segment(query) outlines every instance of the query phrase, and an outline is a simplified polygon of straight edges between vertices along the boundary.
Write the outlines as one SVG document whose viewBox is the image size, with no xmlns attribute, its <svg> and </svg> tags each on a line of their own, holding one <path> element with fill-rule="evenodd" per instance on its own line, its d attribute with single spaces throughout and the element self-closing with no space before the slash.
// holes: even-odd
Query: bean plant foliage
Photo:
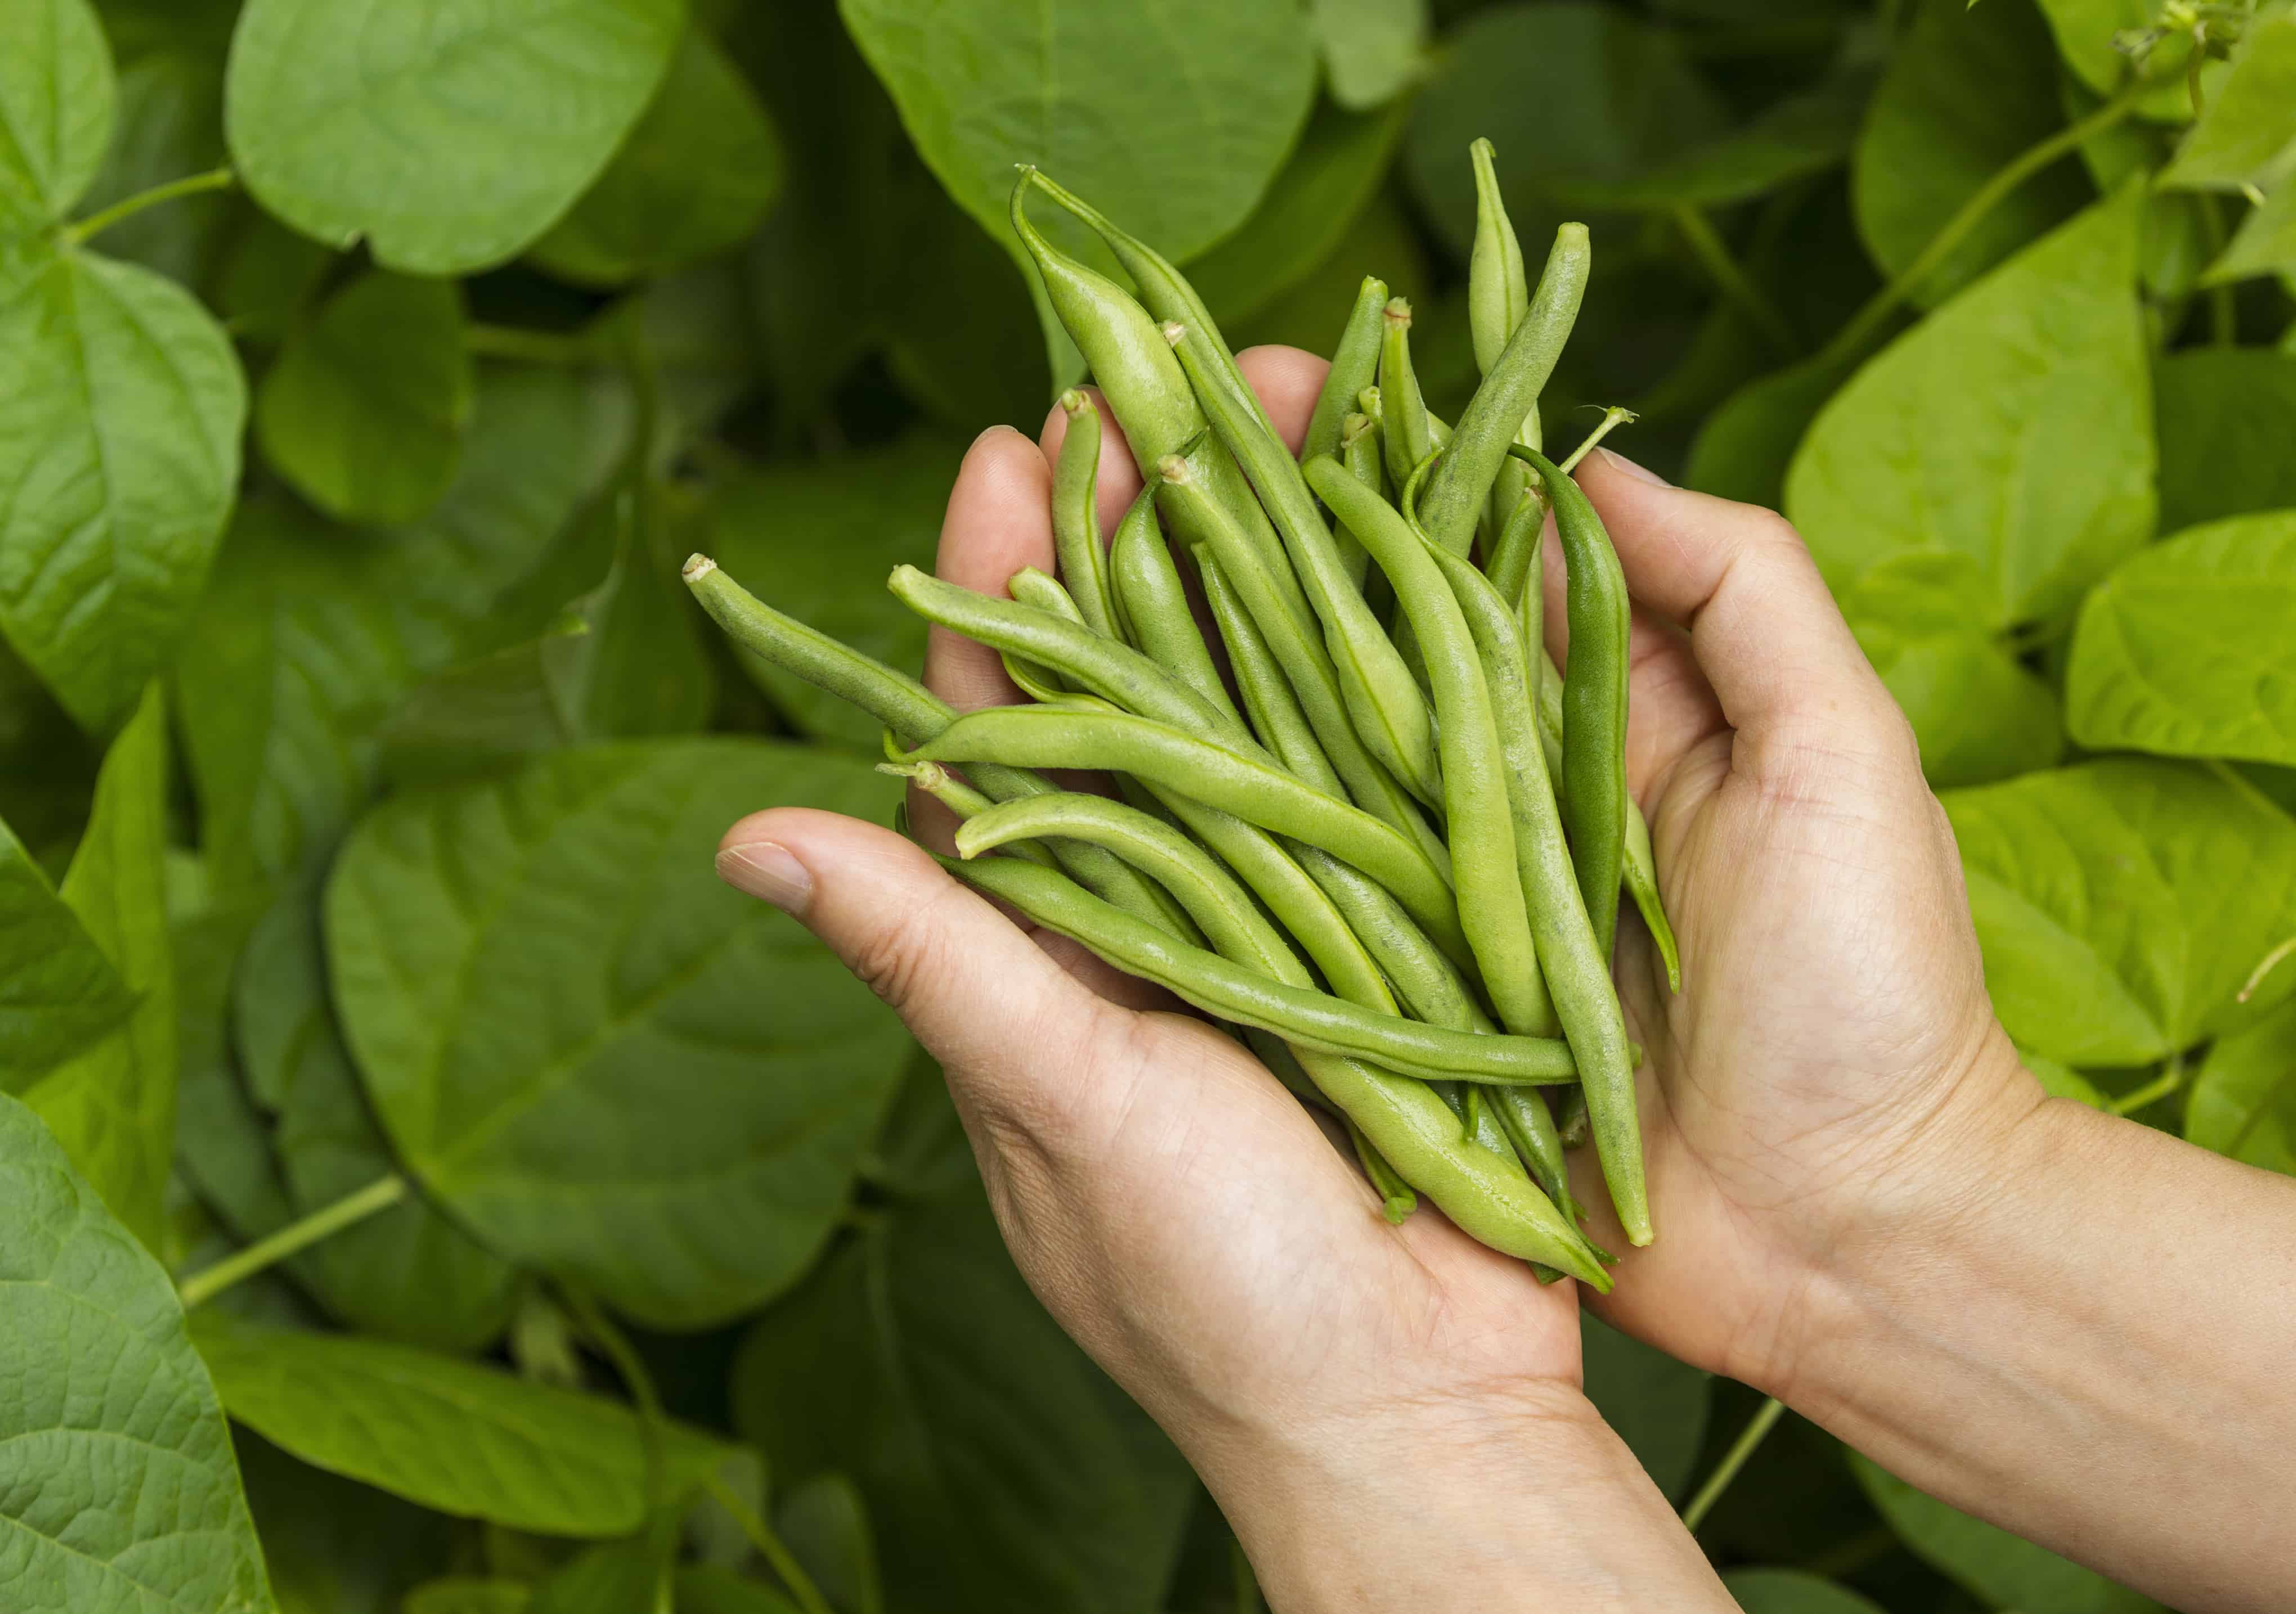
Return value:
<svg viewBox="0 0 2296 1614">
<path fill-rule="evenodd" d="M 913 665 L 922 639 L 882 578 L 930 556 L 961 444 L 996 421 L 1031 430 L 1083 364 L 1049 315 L 1004 217 L 1013 163 L 1036 163 L 1190 270 L 1232 340 L 1330 347 L 1365 272 L 1412 299 L 1429 402 L 1452 415 L 1475 379 L 1464 308 L 1472 138 L 1489 136 L 1523 240 L 1587 219 L 1595 269 L 1575 340 L 1541 402 L 1548 440 L 1573 441 L 1605 404 L 1638 412 L 1619 445 L 1673 479 L 1784 510 L 1911 722 L 1958 839 L 1996 1008 L 2052 1087 L 2274 1171 L 2296 1163 L 2296 13 L 2284 0 L 2160 7 L 2141 0 L 1158 0 L 955 5 L 917 0 L 7 0 L 0 24 L 0 1598 L 75 1614 L 1195 1611 L 1251 1606 L 1219 1514 L 1161 1434 L 1051 1323 L 1007 1259 L 938 1074 L 886 1010 L 791 923 L 718 885 L 709 854 L 738 814 L 788 802 L 888 819 L 876 733 L 702 631 L 675 562 L 705 548 L 840 638 Z M 2079 1614 L 2153 1605 L 1917 1491 L 1790 1419 L 1705 1518 L 1700 1537 L 1756 1614 L 1997 1610 Z M 1587 1322 L 1588 1390 L 1668 1492 L 1685 1498 L 1752 1414 L 1758 1398 Z"/>
</svg>

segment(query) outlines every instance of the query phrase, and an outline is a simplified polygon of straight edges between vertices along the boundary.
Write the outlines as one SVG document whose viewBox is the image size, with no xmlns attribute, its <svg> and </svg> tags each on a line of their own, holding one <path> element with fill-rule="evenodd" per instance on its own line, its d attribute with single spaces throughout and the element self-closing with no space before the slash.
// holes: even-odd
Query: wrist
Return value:
<svg viewBox="0 0 2296 1614">
<path fill-rule="evenodd" d="M 1688 1610 L 1732 1609 L 1703 1557 L 1630 1454 L 1575 1387 L 1544 1379 L 1466 1390 L 1440 1400 L 1337 1413 L 1308 1427 L 1263 1432 L 1210 1451 L 1189 1450 L 1253 1561 L 1272 1608 L 1294 1614 L 1394 1605 L 1433 1614 L 1508 1605 L 1628 1610 L 1663 1603 Z"/>
</svg>

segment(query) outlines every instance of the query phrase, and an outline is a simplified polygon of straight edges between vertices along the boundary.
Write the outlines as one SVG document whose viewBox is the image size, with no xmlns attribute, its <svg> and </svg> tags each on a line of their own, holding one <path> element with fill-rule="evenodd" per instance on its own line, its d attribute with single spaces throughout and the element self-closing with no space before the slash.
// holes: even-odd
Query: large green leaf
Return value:
<svg viewBox="0 0 2296 1614">
<path fill-rule="evenodd" d="M 305 1462 L 391 1493 L 436 1512 L 545 1534 L 589 1538 L 619 1537 L 639 1528 L 647 1507 L 647 1460 L 640 1420 L 620 1402 L 525 1381 L 495 1368 L 379 1340 L 263 1326 L 203 1309 L 193 1320 L 193 1336 L 231 1416 Z M 729 1448 L 696 1430 L 671 1424 L 663 1441 L 668 1477 L 682 1492 L 726 1459 Z"/>
<path fill-rule="evenodd" d="M 2154 450 L 2144 331 L 2135 287 L 2138 188 L 2133 184 L 2012 258 L 1886 348 L 1833 397 L 1808 432 L 1787 478 L 1786 505 L 1833 587 L 1841 591 L 1878 563 L 1911 553 L 1957 553 L 1974 562 L 1982 580 L 1983 628 L 2046 618 L 2070 606 L 2090 582 L 2152 533 Z"/>
<path fill-rule="evenodd" d="M 242 1428 L 234 1439 L 279 1614 L 402 1614 L 401 1597 L 417 1582 L 443 1567 L 453 1546 L 453 1526 L 446 1518 L 300 1462 Z"/>
<path fill-rule="evenodd" d="M 2269 188 L 2296 176 L 2296 12 L 2280 7 L 2262 12 L 2249 22 L 2221 82 L 2206 100 L 2205 112 L 2179 146 L 2175 162 L 2160 177 L 2163 185 L 2235 191 L 2251 184 Z"/>
<path fill-rule="evenodd" d="M 2231 515 L 2296 506 L 2296 455 L 2287 453 L 2286 422 L 2296 418 L 2296 352 L 2206 347 L 2166 355 L 2155 367 L 2154 381 L 2160 447 L 2160 527 L 2169 533 Z"/>
<path fill-rule="evenodd" d="M 675 1515 L 665 1514 L 656 1519 L 643 1535 L 585 1549 L 537 1587 L 529 1607 L 534 1614 L 672 1614 L 669 1598 L 677 1540 Z"/>
<path fill-rule="evenodd" d="M 877 1524 L 887 1601 L 893 1607 L 1137 1614 L 1154 1610 L 1181 1533 L 1193 1487 L 1181 1459 L 1044 1313 L 1011 1263 L 976 1179 L 935 1197 L 905 1200 L 837 1251 L 749 1335 L 733 1373 L 735 1424 L 788 1482 L 831 1470 L 852 1473 Z"/>
<path fill-rule="evenodd" d="M 246 385 L 227 337 L 187 291 L 146 269 L 34 242 L 0 251 L 0 627 L 83 725 L 101 733 L 120 718 L 181 633 L 206 573 L 237 484 Z"/>
<path fill-rule="evenodd" d="M 714 497 L 707 550 L 732 575 L 777 608 L 898 668 L 914 669 L 922 663 L 926 626 L 882 588 L 889 571 L 902 562 L 930 567 L 948 494 L 962 454 L 955 444 L 921 436 L 889 447 L 832 456 L 812 464 L 771 465 L 727 486 Z M 804 732 L 847 741 L 874 758 L 881 752 L 881 725 L 809 684 L 744 657 L 743 664 Z"/>
<path fill-rule="evenodd" d="M 0 1536 L 5 1536 L 4 1578 L 12 1608 L 94 1614 L 269 1614 L 273 1605 L 217 1394 L 187 1337 L 174 1288 L 155 1259 L 108 1212 L 37 1118 L 12 1098 L 0 1099 Z"/>
<path fill-rule="evenodd" d="M 1559 177 L 1551 183 L 1557 199 L 1585 208 L 1655 209 L 1719 206 L 1748 200 L 1841 164 L 1849 155 L 1873 86 L 1870 72 L 1847 68 L 1807 90 L 1775 102 L 1748 122 L 1636 172 L 1597 179 Z"/>
<path fill-rule="evenodd" d="M 743 241 L 780 188 L 784 159 L 773 128 L 747 84 L 707 33 L 691 27 L 650 105 L 610 165 L 575 206 L 532 250 L 535 260 L 554 273 L 585 284 L 612 287 L 705 258 Z"/>
<path fill-rule="evenodd" d="M 906 1057 L 908 1041 L 893 1016 L 790 920 L 724 887 L 709 861 L 721 832 L 746 811 L 781 802 L 882 817 L 890 801 L 884 781 L 864 764 L 783 744 L 702 739 L 594 747 L 548 755 L 505 779 L 400 796 L 365 819 L 338 859 L 329 894 L 328 951 L 347 1035 L 384 1123 L 411 1171 L 490 1246 L 512 1258 L 576 1278 L 636 1317 L 662 1327 L 700 1327 L 748 1310 L 788 1286 L 816 1252 L 844 1208 L 855 1165 Z"/>
<path fill-rule="evenodd" d="M 1797 1569 L 1734 1569 L 1724 1576 L 1724 1585 L 1744 1614 L 1882 1614 L 1880 1607 L 1861 1595 L 1834 1583 Z"/>
<path fill-rule="evenodd" d="M 33 233 L 63 217 L 92 183 L 106 154 L 115 106 L 111 56 L 94 9 L 86 0 L 17 0 L 0 12 L 0 239 Z"/>
<path fill-rule="evenodd" d="M 2210 1048 L 2190 1092 L 2185 1110 L 2185 1135 L 2191 1142 L 2264 1168 L 2296 1176 L 2296 1001 L 2292 1001 L 2244 1031 L 2220 1039 Z"/>
<path fill-rule="evenodd" d="M 2120 91 L 2128 82 L 2132 69 L 2129 59 L 2120 47 L 2120 37 L 2145 29 L 2161 20 L 2158 0 L 2037 0 L 2049 23 L 2064 61 L 2089 89 L 2104 94 Z M 2187 58 L 2186 40 L 2181 36 L 2170 36 L 2152 54 L 2146 70 L 2161 81 L 2139 101 L 2139 112 L 2148 118 L 2173 121 L 2190 119 L 2192 103 L 2184 70 Z M 2210 99 L 2221 86 L 2226 64 L 2214 61 L 2204 66 L 2202 80 L 2203 100 Z"/>
<path fill-rule="evenodd" d="M 2296 184 L 2284 182 L 2248 214 L 2222 255 L 2209 268 L 2203 277 L 2204 284 L 2220 284 L 2255 276 L 2296 273 Z"/>
<path fill-rule="evenodd" d="M 1306 276 L 1338 245 L 1374 196 L 1405 126 L 1407 103 L 1399 100 L 1376 113 L 1352 113 L 1327 103 L 1310 121 L 1289 162 L 1258 209 L 1233 234 L 1188 266 L 1187 274 L 1213 315 L 1224 324 L 1242 320 L 1267 307 Z M 1360 272 L 1386 274 L 1390 266 L 1365 265 Z"/>
<path fill-rule="evenodd" d="M 2075 739 L 2090 750 L 2129 749 L 2171 755 L 2236 758 L 2296 766 L 2296 509 L 2216 521 L 2140 551 L 2105 578 L 2083 602 L 2066 676 L 2068 717 Z"/>
<path fill-rule="evenodd" d="M 1846 366 L 1813 358 L 1743 384 L 1707 417 L 1693 441 L 1684 479 L 1692 487 L 1719 496 L 1775 509 L 1784 504 L 1787 472 L 1811 424 L 1846 377 Z"/>
<path fill-rule="evenodd" d="M 2285 935 L 2296 906 L 2296 822 L 2244 784 L 2189 764 L 2129 758 L 2085 764 L 1943 796 L 1960 848 L 1995 1011 L 2021 1045 L 2070 1065 L 2137 1066 L 2252 1020 L 2277 989 L 2244 1009 L 2233 1000 L 2256 962 Z"/>
<path fill-rule="evenodd" d="M 135 1001 L 103 948 L 99 946 L 7 825 L 0 822 L 0 1092 L 19 1093 L 37 1077 L 111 1033 L 126 1020 Z"/>
<path fill-rule="evenodd" d="M 340 520 L 383 524 L 412 522 L 431 510 L 454 480 L 472 407 L 473 371 L 464 349 L 461 299 L 453 283 L 374 272 L 354 282 L 330 299 L 314 320 L 292 337 L 264 379 L 254 408 L 257 438 L 269 463 L 319 508 Z"/>
<path fill-rule="evenodd" d="M 679 1614 L 799 1614 L 797 1606 L 778 1592 L 726 1569 L 708 1565 L 687 1565 L 677 1569 L 675 1583 L 676 1606 Z"/>
<path fill-rule="evenodd" d="M 525 1614 L 531 1606 L 534 1590 L 529 1582 L 510 1578 L 456 1576 L 435 1579 L 414 1589 L 406 1599 L 400 1614 Z M 686 1614 L 681 1602 L 679 1614 Z"/>
<path fill-rule="evenodd" d="M 2057 92 L 2058 70 L 2047 29 L 2036 12 L 2017 3 L 1968 7 L 1964 0 L 1926 0 L 1910 31 L 1900 40 L 1874 99 L 1854 154 L 1852 190 L 1859 233 L 1878 263 L 1891 275 L 1903 271 L 1970 197 L 2004 165 L 2062 127 Z M 2015 187 L 1915 289 L 1913 297 L 1924 307 L 1940 303 L 2014 251 L 2054 229 L 2088 201 L 2092 194 L 2077 163 L 2069 157 Z"/>
<path fill-rule="evenodd" d="M 1429 23 L 1429 0 L 1309 0 L 1309 19 L 1322 53 L 1332 96 L 1342 108 L 1363 111 L 1388 102 L 1421 73 Z"/>
<path fill-rule="evenodd" d="M 239 964 L 234 996 L 237 1039 L 249 1091 L 271 1120 L 270 1148 L 291 1217 L 311 1214 L 397 1170 L 398 1165 L 369 1108 L 327 995 L 316 892 L 291 888 L 263 915 Z M 299 1257 L 291 1270 L 326 1311 L 357 1330 L 441 1350 L 481 1348 L 500 1335 L 511 1315 L 515 1277 L 508 1265 L 416 1194 L 328 1238 Z M 272 1229 L 254 1225 L 239 1230 L 251 1238 Z"/>
<path fill-rule="evenodd" d="M 596 178 L 661 81 L 685 21 L 682 0 L 447 0 L 412 8 L 394 0 L 248 0 L 234 35 L 226 87 L 226 134 L 242 180 L 266 209 L 313 237 L 344 249 L 365 236 L 380 264 L 413 274 L 457 274 L 504 261 L 537 240 Z"/>
<path fill-rule="evenodd" d="M 538 606 L 524 595 L 537 574 L 549 574 L 554 541 L 616 449 L 619 422 L 578 379 L 558 371 L 482 375 L 461 478 L 437 510 L 418 527 L 380 534 L 333 528 L 279 502 L 250 503 L 236 523 L 176 668 L 176 683 L 205 840 L 220 886 L 230 889 L 283 879 L 332 844 L 373 788 L 376 725 L 422 677 L 458 660 L 529 635 L 570 597 L 597 580 L 597 571 L 554 582 Z"/>
<path fill-rule="evenodd" d="M 138 1000 L 119 1028 L 25 1089 L 23 1094 L 121 1222 L 155 1250 L 159 1249 L 173 1141 L 176 1062 L 172 956 L 166 907 L 167 723 L 164 705 L 155 683 L 105 758 L 89 825 L 62 889 L 62 898 Z"/>
<path fill-rule="evenodd" d="M 1615 7 L 1567 1 L 1498 6 L 1476 13 L 1449 37 L 1442 66 L 1418 100 L 1405 154 L 1408 174 L 1438 229 L 1463 258 L 1472 244 L 1476 197 L 1467 148 L 1477 136 L 1494 141 L 1501 188 L 1531 265 L 1541 263 L 1559 213 L 1556 190 L 1599 193 L 1682 158 L 1723 133 L 1727 124 L 1720 101 L 1696 71 L 1682 37 Z"/>
<path fill-rule="evenodd" d="M 916 149 L 953 198 L 1020 258 L 1006 217 L 1015 162 L 1036 164 L 1175 262 L 1192 258 L 1240 225 L 1275 176 L 1310 111 L 1316 61 L 1307 23 L 1296 5 L 1237 5 L 1226 0 L 1146 0 L 1114 6 L 1099 0 L 1045 0 L 1034 6 L 949 6 L 934 0 L 840 0 L 839 10 L 855 42 L 890 94 Z"/>
<path fill-rule="evenodd" d="M 2165 1614 L 2157 1603 L 2006 1531 L 1965 1515 L 1904 1482 L 1855 1453 L 1850 1459 L 1858 1481 L 1897 1534 L 1915 1553 L 1994 1606 L 2024 1614 Z"/>
<path fill-rule="evenodd" d="M 1709 1374 L 1600 1323 L 1590 1313 L 1581 1312 L 1581 1327 L 1586 1395 L 1633 1453 L 1662 1492 L 1678 1496 L 1691 1477 L 1704 1438 L 1710 1405 Z"/>
</svg>

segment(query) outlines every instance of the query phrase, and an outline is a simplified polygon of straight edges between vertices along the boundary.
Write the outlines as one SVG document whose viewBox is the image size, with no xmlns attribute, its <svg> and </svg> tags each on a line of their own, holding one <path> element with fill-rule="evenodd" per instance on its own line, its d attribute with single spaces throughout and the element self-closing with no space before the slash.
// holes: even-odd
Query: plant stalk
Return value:
<svg viewBox="0 0 2296 1614">
<path fill-rule="evenodd" d="M 1681 1516 L 1685 1528 L 1694 1533 L 1734 1479 L 1771 1431 L 1784 1411 L 1783 1403 L 1774 1397 L 1767 1399 L 1722 1459 L 1717 1469 L 1684 1509 Z"/>
<path fill-rule="evenodd" d="M 185 1310 L 198 1307 L 241 1282 L 363 1220 L 401 1201 L 407 1195 L 408 1184 L 403 1176 L 394 1172 L 282 1228 L 182 1281 L 177 1290 Z"/>
<path fill-rule="evenodd" d="M 174 180 L 131 195 L 93 216 L 66 227 L 62 235 L 67 244 L 77 246 L 126 218 L 150 207 L 183 197 L 228 189 L 237 182 L 234 170 L 228 166 Z"/>
</svg>

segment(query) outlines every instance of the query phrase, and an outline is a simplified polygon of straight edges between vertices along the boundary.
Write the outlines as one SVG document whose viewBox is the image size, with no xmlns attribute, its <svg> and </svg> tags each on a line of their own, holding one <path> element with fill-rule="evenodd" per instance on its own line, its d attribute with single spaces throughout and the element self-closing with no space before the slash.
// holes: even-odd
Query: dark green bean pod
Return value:
<svg viewBox="0 0 2296 1614">
<path fill-rule="evenodd" d="M 1357 407 L 1356 400 L 1362 390 L 1374 382 L 1378 368 L 1382 331 L 1382 311 L 1388 299 L 1387 284 L 1374 277 L 1366 277 L 1362 283 L 1332 357 L 1332 363 L 1298 455 L 1301 463 L 1320 454 L 1337 454 L 1344 416 Z"/>
<path fill-rule="evenodd" d="M 899 738 L 914 743 L 935 737 L 955 718 L 955 710 L 919 682 L 767 605 L 732 579 L 707 556 L 695 554 L 686 561 L 682 573 L 691 593 L 730 638 L 748 652 L 867 712 Z M 1132 915 L 1193 941 L 1199 933 L 1161 889 L 1103 849 L 1077 843 L 1053 843 L 1052 852 L 1078 881 Z M 974 784 L 996 800 L 1053 791 L 1060 788 L 1034 773 L 988 764 L 968 769 Z"/>
<path fill-rule="evenodd" d="M 1383 1217 L 1392 1225 L 1401 1225 L 1416 1209 L 1417 1200 L 1415 1192 L 1371 1142 L 1354 1120 L 1342 1117 L 1359 1164 L 1374 1191 L 1382 1199 Z"/>
<path fill-rule="evenodd" d="M 1418 518 L 1431 537 L 1455 554 L 1467 554 L 1478 522 L 1508 451 L 1551 373 L 1577 315 L 1591 264 L 1587 232 L 1583 225 L 1570 223 L 1561 225 L 1528 313 L 1461 417 L 1419 504 Z"/>
<path fill-rule="evenodd" d="M 1119 525 L 1109 554 L 1109 569 L 1119 613 L 1125 622 L 1127 641 L 1180 679 L 1227 719 L 1242 723 L 1196 622 L 1184 581 L 1156 520 L 1153 480 L 1141 492 Z"/>
<path fill-rule="evenodd" d="M 1059 400 L 1067 417 L 1067 430 L 1056 461 L 1052 511 L 1056 548 L 1062 575 L 1086 624 L 1098 633 L 1113 637 L 1116 630 L 1097 512 L 1097 473 L 1103 433 L 1099 414 L 1087 394 L 1071 388 Z"/>
</svg>

